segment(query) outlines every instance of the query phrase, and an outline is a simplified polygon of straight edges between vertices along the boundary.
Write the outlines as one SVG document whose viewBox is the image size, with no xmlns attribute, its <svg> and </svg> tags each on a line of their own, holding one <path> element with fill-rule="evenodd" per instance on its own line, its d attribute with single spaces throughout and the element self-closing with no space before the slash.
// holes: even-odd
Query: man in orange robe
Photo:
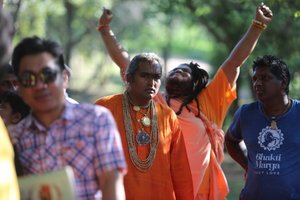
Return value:
<svg viewBox="0 0 300 200">
<path fill-rule="evenodd" d="M 136 56 L 130 63 L 126 74 L 127 88 L 124 94 L 119 94 L 102 98 L 96 101 L 96 104 L 107 107 L 112 113 L 116 121 L 121 137 L 128 167 L 128 172 L 124 179 L 126 199 L 161 199 L 165 200 L 174 199 L 182 199 L 186 200 L 193 199 L 193 188 L 191 175 L 183 137 L 176 115 L 170 108 L 153 100 L 159 90 L 162 67 L 158 57 L 154 54 L 144 53 Z"/>
</svg>

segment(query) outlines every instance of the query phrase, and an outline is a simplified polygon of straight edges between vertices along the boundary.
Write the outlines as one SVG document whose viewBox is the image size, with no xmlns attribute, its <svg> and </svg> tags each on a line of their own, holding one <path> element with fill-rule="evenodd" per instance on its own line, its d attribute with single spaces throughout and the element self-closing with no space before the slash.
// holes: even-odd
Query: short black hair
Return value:
<svg viewBox="0 0 300 200">
<path fill-rule="evenodd" d="M 21 119 L 25 118 L 29 113 L 30 112 L 30 108 L 16 92 L 8 91 L 7 91 L 0 95 L 0 104 L 8 103 L 11 107 L 12 108 L 12 112 L 13 114 L 18 113 L 22 114 L 21 115 Z"/>
<path fill-rule="evenodd" d="M 265 55 L 262 57 L 258 57 L 253 63 L 253 67 L 252 65 L 253 72 L 258 68 L 262 68 L 266 67 L 269 68 L 271 73 L 279 80 L 286 82 L 286 86 L 285 90 L 286 94 L 289 94 L 289 86 L 291 77 L 287 64 L 281 59 L 275 56 L 271 55 Z"/>
<path fill-rule="evenodd" d="M 46 52 L 52 55 L 56 60 L 56 62 L 59 66 L 61 70 L 64 70 L 65 68 L 64 60 L 63 55 L 63 50 L 61 46 L 56 42 L 51 40 L 43 39 L 36 36 L 32 36 L 34 37 L 28 37 L 23 39 L 15 48 L 13 52 L 12 59 L 12 64 L 14 68 L 15 74 L 18 75 L 19 69 L 19 65 L 21 60 L 24 56 L 42 53 Z"/>
</svg>

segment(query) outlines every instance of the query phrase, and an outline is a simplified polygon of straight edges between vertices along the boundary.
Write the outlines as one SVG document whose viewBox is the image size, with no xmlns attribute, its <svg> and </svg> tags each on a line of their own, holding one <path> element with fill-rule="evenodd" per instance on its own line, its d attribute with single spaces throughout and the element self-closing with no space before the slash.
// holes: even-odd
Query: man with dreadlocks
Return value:
<svg viewBox="0 0 300 200">
<path fill-rule="evenodd" d="M 195 199 L 199 199 L 220 200 L 225 199 L 229 191 L 226 179 L 220 165 L 223 160 L 224 134 L 221 130 L 225 116 L 231 104 L 236 97 L 236 83 L 239 73 L 239 68 L 246 60 L 253 50 L 263 30 L 265 29 L 272 18 L 272 11 L 262 3 L 256 9 L 256 15 L 248 30 L 233 50 L 217 72 L 211 83 L 207 86 L 209 77 L 206 71 L 202 69 L 197 63 L 182 64 L 177 67 L 168 73 L 166 80 L 166 94 L 158 94 L 155 98 L 156 101 L 164 104 L 168 104 L 176 113 L 182 129 L 192 175 L 194 192 Z M 104 8 L 102 15 L 99 20 L 98 30 L 110 55 L 113 60 L 120 68 L 123 79 L 125 80 L 125 72 L 130 60 L 128 54 L 117 40 L 109 26 L 112 19 L 112 12 Z"/>
</svg>

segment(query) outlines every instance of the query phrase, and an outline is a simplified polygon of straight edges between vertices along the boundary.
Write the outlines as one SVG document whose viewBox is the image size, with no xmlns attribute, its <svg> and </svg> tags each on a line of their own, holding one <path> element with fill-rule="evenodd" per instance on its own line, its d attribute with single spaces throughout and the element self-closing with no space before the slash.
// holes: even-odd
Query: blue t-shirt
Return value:
<svg viewBox="0 0 300 200">
<path fill-rule="evenodd" d="M 245 105 L 239 108 L 235 114 L 233 121 L 229 129 L 232 137 L 238 140 L 244 140 L 248 153 L 248 174 L 245 186 L 241 193 L 241 200 L 277 200 L 300 199 L 300 101 L 296 100 L 292 100 L 292 107 L 284 114 L 276 118 L 277 129 L 271 128 L 271 119 L 264 114 L 261 103 L 257 102 Z"/>
</svg>

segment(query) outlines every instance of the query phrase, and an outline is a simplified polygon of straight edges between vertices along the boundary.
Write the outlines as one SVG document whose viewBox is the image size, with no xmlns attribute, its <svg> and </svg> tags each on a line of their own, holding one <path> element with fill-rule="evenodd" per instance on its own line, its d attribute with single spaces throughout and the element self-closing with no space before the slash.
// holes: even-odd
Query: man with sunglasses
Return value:
<svg viewBox="0 0 300 200">
<path fill-rule="evenodd" d="M 19 82 L 19 86 L 18 90 L 20 95 L 31 108 L 32 113 L 10 130 L 11 136 L 15 144 L 18 151 L 21 164 L 25 174 L 37 174 L 60 169 L 68 165 L 72 167 L 75 175 L 77 196 L 77 199 L 94 199 L 102 195 L 102 199 L 124 199 L 123 176 L 127 169 L 124 157 L 119 134 L 111 113 L 105 108 L 88 104 L 72 104 L 66 101 L 64 94 L 64 89 L 67 85 L 67 74 L 63 59 L 62 48 L 55 42 L 34 37 L 24 39 L 15 47 L 12 58 L 12 63 Z"/>
</svg>

